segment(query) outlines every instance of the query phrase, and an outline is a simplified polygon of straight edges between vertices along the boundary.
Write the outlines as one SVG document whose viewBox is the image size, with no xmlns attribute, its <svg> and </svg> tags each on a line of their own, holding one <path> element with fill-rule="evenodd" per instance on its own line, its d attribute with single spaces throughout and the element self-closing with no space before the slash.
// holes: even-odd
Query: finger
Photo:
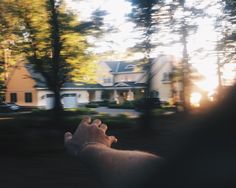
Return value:
<svg viewBox="0 0 236 188">
<path fill-rule="evenodd" d="M 104 132 L 105 133 L 107 129 L 108 128 L 106 124 L 101 124 L 100 127 Z"/>
<path fill-rule="evenodd" d="M 81 122 L 82 123 L 88 124 L 92 121 L 91 120 L 90 116 L 83 116 L 83 118 Z"/>
<path fill-rule="evenodd" d="M 74 133 L 75 135 L 78 131 L 79 132 L 80 129 L 85 127 L 88 126 L 91 121 L 91 120 L 90 116 L 85 116 L 87 115 L 83 116 L 83 117 L 80 123 L 77 127 Z"/>
<path fill-rule="evenodd" d="M 102 120 L 96 119 L 92 122 L 92 125 L 99 126 L 100 126 L 102 122 L 100 121 Z"/>
<path fill-rule="evenodd" d="M 72 138 L 72 133 L 68 132 L 67 131 L 64 135 L 64 143 L 68 143 L 68 140 L 69 142 Z"/>
<path fill-rule="evenodd" d="M 112 143 L 117 143 L 118 139 L 114 136 L 109 136 L 109 139 L 112 145 Z"/>
</svg>

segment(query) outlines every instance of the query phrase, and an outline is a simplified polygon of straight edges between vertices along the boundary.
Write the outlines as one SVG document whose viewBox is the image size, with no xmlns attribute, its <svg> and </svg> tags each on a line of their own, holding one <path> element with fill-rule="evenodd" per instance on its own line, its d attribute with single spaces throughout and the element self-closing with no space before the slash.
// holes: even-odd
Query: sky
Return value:
<svg viewBox="0 0 236 188">
<path fill-rule="evenodd" d="M 110 51 L 115 51 L 116 55 L 122 58 L 122 54 L 123 56 L 128 48 L 136 44 L 136 39 L 133 39 L 138 36 L 133 31 L 134 24 L 127 21 L 127 14 L 131 13 L 132 8 L 131 3 L 124 0 L 115 0 L 117 1 L 111 0 L 91 0 L 81 1 L 67 0 L 69 7 L 73 10 L 78 13 L 79 17 L 78 17 L 80 21 L 89 21 L 91 18 L 91 14 L 97 9 L 103 10 L 107 12 L 107 16 L 104 17 L 104 27 L 109 28 L 116 28 L 119 32 L 111 33 L 107 34 L 99 40 L 99 39 L 93 36 L 88 36 L 88 41 L 93 44 L 96 44 L 94 48 L 89 49 L 95 53 L 101 54 Z"/>
<path fill-rule="evenodd" d="M 82 0 L 78 1 L 72 0 L 66 0 L 69 7 L 78 13 L 80 22 L 90 20 L 92 12 L 97 9 L 104 10 L 108 13 L 104 18 L 105 27 L 113 27 L 117 28 L 118 32 L 107 34 L 100 39 L 98 39 L 93 36 L 88 36 L 88 41 L 95 45 L 89 49 L 92 53 L 102 54 L 113 50 L 113 55 L 114 59 L 121 58 L 119 59 L 125 58 L 129 60 L 136 59 L 143 57 L 143 53 L 137 53 L 127 57 L 127 49 L 135 45 L 139 38 L 139 33 L 134 31 L 134 23 L 127 21 L 127 16 L 132 10 L 132 6 L 130 2 L 123 0 Z M 189 36 L 187 45 L 190 56 L 189 61 L 194 68 L 202 74 L 205 78 L 204 80 L 200 80 L 195 82 L 196 85 L 205 90 L 212 92 L 217 88 L 218 82 L 216 61 L 217 63 L 217 56 L 213 53 L 216 46 L 216 41 L 220 39 L 221 35 L 214 30 L 214 23 L 216 18 L 222 16 L 223 12 L 222 5 L 215 2 L 218 0 L 210 0 L 206 1 L 196 0 L 188 0 L 186 4 L 187 8 L 192 6 L 201 9 L 209 16 L 205 17 L 199 17 L 193 20 L 198 26 L 197 32 Z M 153 50 L 150 55 L 151 57 L 156 58 L 160 53 L 168 55 L 173 55 L 177 57 L 182 57 L 182 50 L 183 48 L 181 44 L 176 43 L 171 45 L 160 46 Z M 222 68 L 222 74 L 223 80 L 232 79 L 235 75 L 235 65 L 230 64 Z M 173 34 L 159 31 L 152 39 L 153 41 L 157 40 L 164 43 L 171 38 L 178 37 Z M 182 16 L 183 12 L 180 10 L 175 13 L 174 17 Z M 224 21 L 220 24 L 229 27 L 235 27 Z M 208 6 L 215 3 L 217 6 Z M 200 53 L 196 53 L 200 49 L 202 49 Z"/>
</svg>

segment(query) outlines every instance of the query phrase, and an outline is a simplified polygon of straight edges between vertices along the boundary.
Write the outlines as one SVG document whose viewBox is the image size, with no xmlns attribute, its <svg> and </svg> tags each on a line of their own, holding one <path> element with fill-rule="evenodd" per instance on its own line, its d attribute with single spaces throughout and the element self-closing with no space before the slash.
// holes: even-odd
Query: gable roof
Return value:
<svg viewBox="0 0 236 188">
<path fill-rule="evenodd" d="M 35 82 L 36 83 L 34 87 L 46 87 L 45 79 L 43 77 L 39 72 L 37 72 L 33 69 L 33 65 L 32 65 L 28 63 L 24 60 L 21 60 L 16 63 L 16 64 L 11 67 L 10 66 L 9 74 L 6 84 L 8 84 L 12 78 L 12 77 L 15 73 L 15 70 L 16 72 L 18 68 L 23 67 L 26 69 L 29 74 L 30 75 L 22 75 L 29 78 L 32 78 Z"/>
<path fill-rule="evenodd" d="M 36 82 L 35 83 L 34 87 L 40 89 L 46 89 L 48 88 L 44 77 L 39 72 L 35 71 L 33 65 L 29 63 L 26 62 L 28 61 L 19 61 L 18 63 L 11 68 L 8 80 L 8 82 L 10 81 L 13 74 L 14 74 L 18 67 L 24 67 L 27 71 L 30 74 L 26 76 L 32 79 Z M 103 87 L 102 85 L 95 83 L 96 84 L 79 83 L 71 82 L 67 82 L 63 84 L 62 89 L 66 89 L 71 88 L 75 89 L 78 88 L 83 88 L 92 89 L 97 88 L 99 89 Z"/>
<path fill-rule="evenodd" d="M 94 89 L 96 88 L 97 89 L 101 89 L 104 87 L 100 84 L 95 83 L 93 84 L 83 83 L 67 82 L 63 84 L 62 89 L 71 88 L 75 89 L 78 88 Z"/>
<path fill-rule="evenodd" d="M 32 79 L 34 79 L 36 83 L 35 87 L 38 88 L 36 87 L 41 87 L 46 88 L 47 86 L 45 79 L 39 72 L 35 71 L 33 65 L 29 63 L 25 63 L 25 67 L 28 71 L 30 74 Z"/>
<path fill-rule="evenodd" d="M 146 83 L 142 83 L 132 82 L 118 82 L 113 85 L 115 86 L 119 86 L 117 87 L 122 86 L 127 86 L 136 87 L 134 86 L 142 87 L 146 86 Z"/>
<path fill-rule="evenodd" d="M 137 65 L 138 64 L 134 62 L 118 61 L 108 61 L 104 62 L 111 70 L 112 73 L 125 73 L 136 72 L 136 69 L 135 69 Z"/>
</svg>

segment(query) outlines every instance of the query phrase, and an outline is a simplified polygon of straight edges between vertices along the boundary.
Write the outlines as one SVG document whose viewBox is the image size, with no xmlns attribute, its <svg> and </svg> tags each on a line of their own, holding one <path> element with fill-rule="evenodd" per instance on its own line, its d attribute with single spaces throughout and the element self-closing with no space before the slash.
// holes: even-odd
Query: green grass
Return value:
<svg viewBox="0 0 236 188">
<path fill-rule="evenodd" d="M 60 113 L 60 116 L 68 116 L 85 115 L 92 115 L 97 114 L 97 112 L 91 109 L 84 107 L 82 107 L 80 108 L 63 109 L 65 110 Z M 53 117 L 55 115 L 54 111 L 50 110 L 43 110 L 37 109 L 32 111 L 31 116 L 42 117 Z"/>
<path fill-rule="evenodd" d="M 77 112 L 72 114 L 70 110 L 70 115 L 64 115 L 60 117 L 55 118 L 50 112 L 46 111 L 38 111 L 31 114 L 13 115 L 10 117 L 4 118 L 0 118 L 0 144 L 1 152 L 5 154 L 14 156 L 21 155 L 34 156 L 53 155 L 57 154 L 60 155 L 65 153 L 63 143 L 63 136 L 66 131 L 74 132 L 83 117 L 84 116 Z M 108 125 L 110 131 L 112 132 L 131 128 L 135 126 L 135 121 L 130 119 L 123 115 L 116 117 L 112 117 L 108 115 L 97 115 L 92 116 L 92 119 L 98 118 Z"/>
</svg>

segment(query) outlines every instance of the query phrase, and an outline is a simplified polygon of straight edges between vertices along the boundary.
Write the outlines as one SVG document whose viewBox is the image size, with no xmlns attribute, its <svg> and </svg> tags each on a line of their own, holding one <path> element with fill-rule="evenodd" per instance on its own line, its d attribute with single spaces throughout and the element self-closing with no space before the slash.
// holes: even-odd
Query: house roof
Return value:
<svg viewBox="0 0 236 188">
<path fill-rule="evenodd" d="M 128 82 L 114 83 L 114 85 L 110 86 L 104 86 L 100 84 L 96 83 L 92 84 L 71 82 L 67 82 L 63 84 L 62 89 L 107 89 L 116 87 L 117 88 L 126 88 L 145 87 L 145 83 Z M 111 69 L 112 72 L 117 73 L 132 72 L 136 72 L 134 67 L 138 64 L 134 62 L 114 61 L 108 61 L 110 62 L 105 62 Z M 26 62 L 20 61 L 16 66 L 24 65 L 30 74 L 32 79 L 34 79 L 36 83 L 34 87 L 38 88 L 39 89 L 47 89 L 47 85 L 44 78 L 43 77 L 40 73 L 35 71 L 32 65 Z M 14 68 L 12 73 L 14 73 L 15 68 Z"/>
<path fill-rule="evenodd" d="M 120 87 L 125 88 L 123 87 L 132 88 L 137 88 L 135 87 L 141 88 L 139 87 L 143 88 L 146 87 L 146 84 L 144 83 L 129 82 L 118 82 L 116 83 L 112 86 L 109 87 L 114 87 L 119 88 Z"/>
<path fill-rule="evenodd" d="M 100 88 L 102 89 L 104 87 L 100 84 L 96 84 L 98 83 L 93 84 L 81 83 L 69 82 L 67 82 L 63 84 L 62 89 L 71 88 L 75 89 L 78 88 L 85 88 L 89 89 Z"/>
<path fill-rule="evenodd" d="M 45 80 L 42 75 L 38 72 L 37 72 L 33 69 L 33 65 L 26 62 L 27 61 L 22 60 L 18 62 L 13 66 L 11 67 L 9 71 L 9 75 L 7 81 L 7 85 L 8 83 L 12 78 L 12 75 L 16 73 L 14 72 L 20 67 L 25 67 L 27 70 L 29 74 L 30 75 L 24 75 L 31 78 L 36 82 L 36 83 L 34 87 L 47 87 L 45 81 Z"/>
<path fill-rule="evenodd" d="M 67 88 L 76 89 L 101 89 L 112 88 L 116 87 L 117 88 L 122 87 L 122 88 L 126 87 L 129 88 L 133 87 L 131 88 L 140 87 L 144 87 L 147 85 L 144 83 L 128 82 L 120 82 L 113 84 L 115 85 L 109 86 L 103 86 L 100 84 L 94 84 L 78 83 L 68 82 L 63 85 L 62 89 L 69 89 Z"/>
<path fill-rule="evenodd" d="M 111 70 L 112 73 L 122 73 L 127 72 L 125 73 L 132 72 L 136 72 L 136 68 L 137 64 L 136 62 L 132 62 L 120 61 L 107 61 L 103 63 L 106 63 L 108 65 Z"/>
<path fill-rule="evenodd" d="M 116 72 L 117 70 L 118 65 L 119 67 L 120 61 L 108 61 L 104 63 L 107 64 L 111 70 L 111 72 Z"/>
</svg>

